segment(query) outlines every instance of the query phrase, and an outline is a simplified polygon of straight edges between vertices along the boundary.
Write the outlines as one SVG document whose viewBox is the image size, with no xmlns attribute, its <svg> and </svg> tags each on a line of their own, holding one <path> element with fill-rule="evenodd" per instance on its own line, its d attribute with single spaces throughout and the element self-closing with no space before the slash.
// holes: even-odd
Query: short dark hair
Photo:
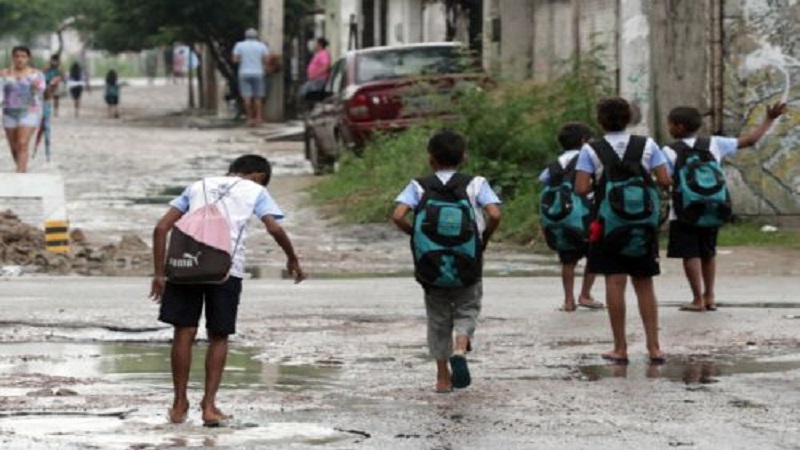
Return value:
<svg viewBox="0 0 800 450">
<path fill-rule="evenodd" d="M 630 103 L 622 97 L 610 97 L 599 101 L 596 108 L 597 120 L 604 130 L 612 132 L 620 131 L 624 131 L 626 127 L 630 124 L 632 117 L 632 111 Z"/>
<path fill-rule="evenodd" d="M 317 38 L 316 42 L 321 46 L 324 48 L 327 48 L 329 44 L 329 42 L 326 38 L 322 37 L 318 38 Z"/>
<path fill-rule="evenodd" d="M 51 61 L 60 61 L 60 55 L 56 53 L 51 55 L 50 58 Z"/>
<path fill-rule="evenodd" d="M 458 132 L 451 130 L 441 130 L 432 136 L 428 142 L 428 153 L 437 163 L 444 167 L 457 167 L 463 162 L 466 149 L 466 141 Z"/>
<path fill-rule="evenodd" d="M 559 143 L 563 150 L 570 150 L 579 148 L 587 141 L 594 137 L 594 132 L 589 126 L 582 122 L 570 122 L 563 125 L 558 132 L 557 138 Z"/>
<path fill-rule="evenodd" d="M 21 51 L 22 52 L 26 53 L 28 57 L 31 57 L 31 52 L 28 46 L 18 45 L 12 48 L 11 54 L 12 56 L 16 53 Z"/>
<path fill-rule="evenodd" d="M 271 166 L 268 160 L 260 155 L 249 154 L 238 157 L 230 165 L 228 171 L 229 174 L 240 174 L 244 175 L 264 173 L 266 176 L 263 185 L 265 186 L 269 183 L 271 176 Z"/>
<path fill-rule="evenodd" d="M 702 117 L 699 110 L 697 108 L 684 106 L 680 106 L 672 109 L 668 115 L 668 121 L 674 124 L 683 126 L 685 131 L 692 134 L 699 130 L 702 126 Z"/>
</svg>

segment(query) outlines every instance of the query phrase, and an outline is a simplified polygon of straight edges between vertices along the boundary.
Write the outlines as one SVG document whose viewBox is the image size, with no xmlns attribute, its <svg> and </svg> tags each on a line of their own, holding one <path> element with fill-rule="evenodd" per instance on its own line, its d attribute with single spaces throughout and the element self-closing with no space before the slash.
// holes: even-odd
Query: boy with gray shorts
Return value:
<svg viewBox="0 0 800 450">
<path fill-rule="evenodd" d="M 449 393 L 454 388 L 465 388 L 471 384 L 471 378 L 465 354 L 472 348 L 470 342 L 474 333 L 480 311 L 483 292 L 481 277 L 483 253 L 492 235 L 501 222 L 500 201 L 485 178 L 461 173 L 457 170 L 464 160 L 466 147 L 463 137 L 453 131 L 442 131 L 433 136 L 428 143 L 429 162 L 435 173 L 423 178 L 412 180 L 396 199 L 397 204 L 392 220 L 400 230 L 411 236 L 415 265 L 415 277 L 423 285 L 428 325 L 427 337 L 430 354 L 436 359 L 437 368 L 436 393 Z M 410 222 L 407 217 L 410 211 L 414 211 L 414 222 Z"/>
</svg>

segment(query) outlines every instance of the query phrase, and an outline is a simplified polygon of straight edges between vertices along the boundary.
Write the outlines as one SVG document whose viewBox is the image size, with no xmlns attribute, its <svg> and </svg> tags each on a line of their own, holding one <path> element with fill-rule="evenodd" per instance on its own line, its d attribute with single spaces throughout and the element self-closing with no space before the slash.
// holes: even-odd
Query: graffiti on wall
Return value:
<svg viewBox="0 0 800 450">
<path fill-rule="evenodd" d="M 782 101 L 789 102 L 790 113 L 774 124 L 765 137 L 754 148 L 743 149 L 728 167 L 728 174 L 734 191 L 737 213 L 765 215 L 775 214 L 800 215 L 800 0 L 726 0 L 725 7 L 725 128 L 726 134 L 737 135 L 763 121 L 766 104 Z"/>
</svg>

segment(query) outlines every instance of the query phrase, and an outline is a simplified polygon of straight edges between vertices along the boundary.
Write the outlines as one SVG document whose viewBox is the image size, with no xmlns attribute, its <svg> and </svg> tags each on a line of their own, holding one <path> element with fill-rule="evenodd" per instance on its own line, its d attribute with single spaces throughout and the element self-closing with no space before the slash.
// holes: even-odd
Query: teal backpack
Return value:
<svg viewBox="0 0 800 450">
<path fill-rule="evenodd" d="M 641 257 L 650 253 L 656 242 L 661 213 L 660 208 L 660 198 L 651 175 L 641 164 L 647 138 L 632 134 L 622 160 L 606 140 L 600 139 L 590 143 L 603 165 L 604 170 L 598 185 L 596 200 L 599 206 L 598 217 L 603 227 L 601 243 L 605 252 L 628 257 Z"/>
<path fill-rule="evenodd" d="M 710 152 L 710 138 L 698 138 L 693 147 L 689 147 L 686 143 L 680 140 L 669 145 L 675 151 L 677 156 L 673 174 L 674 179 L 672 197 L 676 215 L 680 222 L 699 227 L 719 227 L 729 220 L 732 214 L 731 197 L 726 184 L 725 175 L 721 166 Z"/>
<path fill-rule="evenodd" d="M 549 248 L 556 251 L 579 251 L 584 249 L 588 243 L 589 227 L 592 216 L 590 203 L 587 198 L 576 194 L 574 190 L 575 169 L 578 159 L 577 155 L 570 160 L 568 166 L 563 168 L 557 160 L 548 166 L 549 178 L 540 194 L 539 213 L 539 222 Z"/>
<path fill-rule="evenodd" d="M 445 184 L 435 175 L 415 180 L 425 190 L 414 213 L 413 230 L 411 242 L 415 268 L 415 277 L 419 283 L 426 287 L 449 288 L 457 288 L 470 286 L 481 280 L 482 271 L 482 253 L 480 239 L 474 210 L 467 195 L 467 188 L 474 177 L 468 175 L 457 173 Z"/>
</svg>

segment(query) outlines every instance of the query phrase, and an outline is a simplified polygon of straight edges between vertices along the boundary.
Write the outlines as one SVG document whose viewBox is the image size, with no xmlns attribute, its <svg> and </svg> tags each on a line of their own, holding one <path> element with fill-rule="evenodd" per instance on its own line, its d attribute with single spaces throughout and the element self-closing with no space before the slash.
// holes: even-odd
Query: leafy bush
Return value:
<svg viewBox="0 0 800 450">
<path fill-rule="evenodd" d="M 447 125 L 462 133 L 468 141 L 468 158 L 463 171 L 485 176 L 503 200 L 504 218 L 499 237 L 520 242 L 530 241 L 537 233 L 538 176 L 548 160 L 552 159 L 561 151 L 556 140 L 557 131 L 564 122 L 582 121 L 595 127 L 594 106 L 600 97 L 609 93 L 603 69 L 590 54 L 579 63 L 572 62 L 564 76 L 547 83 L 503 82 L 491 90 L 472 89 L 462 93 L 455 106 L 460 119 Z M 334 205 L 347 221 L 360 223 L 386 221 L 392 211 L 394 198 L 412 177 L 421 176 L 428 172 L 426 145 L 428 137 L 442 124 L 433 122 L 400 133 L 379 136 L 368 145 L 362 158 L 348 157 L 342 159 L 338 173 L 316 185 L 313 196 L 317 202 Z M 448 98 L 441 101 L 453 102 Z"/>
</svg>

